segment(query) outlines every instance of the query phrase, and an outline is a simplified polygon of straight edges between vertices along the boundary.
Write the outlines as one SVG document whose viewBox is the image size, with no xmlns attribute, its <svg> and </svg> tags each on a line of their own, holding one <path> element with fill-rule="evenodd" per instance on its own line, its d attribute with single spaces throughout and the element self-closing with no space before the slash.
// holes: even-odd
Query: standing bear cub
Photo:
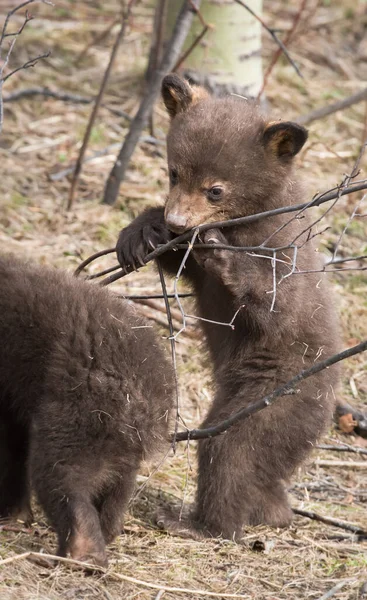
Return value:
<svg viewBox="0 0 367 600">
<path fill-rule="evenodd" d="M 195 291 L 198 310 L 214 370 L 215 396 L 202 427 L 212 426 L 284 384 L 295 374 L 336 351 L 338 340 L 330 298 L 323 276 L 316 272 L 322 267 L 315 249 L 302 232 L 307 228 L 308 217 L 291 218 L 285 214 L 243 225 L 208 230 L 200 235 L 200 242 L 249 247 L 282 248 L 294 240 L 298 247 L 296 271 L 307 271 L 306 275 L 293 272 L 293 250 L 278 250 L 275 259 L 272 250 L 235 252 L 224 249 L 195 249 L 189 255 L 183 274 Z M 193 88 L 177 75 L 168 75 L 163 79 L 162 96 L 171 119 L 167 143 L 170 189 L 165 206 L 146 210 L 120 233 L 117 248 L 118 261 L 125 270 L 139 266 L 151 249 L 200 224 L 228 220 L 304 201 L 304 194 L 294 172 L 293 159 L 307 140 L 307 130 L 292 122 L 267 122 L 255 104 L 238 97 L 212 98 L 202 88 Z M 295 395 L 284 396 L 270 407 L 235 425 L 222 435 L 198 443 L 198 484 L 195 508 L 187 520 L 180 521 L 171 510 L 160 517 L 162 525 L 175 531 L 189 526 L 194 535 L 219 535 L 234 539 L 240 537 L 242 526 L 264 523 L 274 526 L 287 526 L 293 518 L 284 484 L 305 458 L 329 422 L 333 408 L 337 371 L 330 369 L 304 381 Z M 176 275 L 185 250 L 172 250 L 159 257 L 168 274 Z M 240 307 L 234 330 L 212 322 L 229 322 Z"/>
<path fill-rule="evenodd" d="M 132 494 L 138 468 L 143 458 L 168 445 L 169 418 L 173 400 L 173 378 L 170 364 L 152 331 L 127 303 L 98 287 L 53 269 L 31 265 L 12 258 L 0 256 L 0 265 L 0 517 L 13 517 L 31 521 L 30 492 L 34 490 L 41 505 L 58 535 L 58 554 L 102 565 L 107 563 L 105 548 L 121 530 L 123 513 Z"/>
</svg>

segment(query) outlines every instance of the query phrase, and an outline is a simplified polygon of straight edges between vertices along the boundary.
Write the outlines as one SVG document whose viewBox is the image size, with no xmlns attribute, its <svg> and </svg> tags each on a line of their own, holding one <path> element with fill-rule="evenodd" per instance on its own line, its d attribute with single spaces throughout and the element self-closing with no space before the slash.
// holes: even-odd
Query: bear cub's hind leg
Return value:
<svg viewBox="0 0 367 600">
<path fill-rule="evenodd" d="M 27 464 L 28 462 L 29 440 L 28 431 L 26 427 L 18 422 L 14 417 L 7 412 L 1 411 L 0 416 L 0 518 L 8 518 L 23 521 L 26 527 L 31 525 L 33 517 L 30 505 L 30 495 Z"/>
<path fill-rule="evenodd" d="M 76 461 L 70 464 L 64 464 L 61 452 L 56 453 L 49 449 L 44 439 L 43 445 L 34 437 L 30 466 L 33 485 L 38 499 L 58 537 L 58 555 L 66 557 L 69 552 L 73 559 L 106 567 L 107 561 L 104 539 L 101 528 L 99 513 L 94 503 L 95 482 L 92 471 Z M 52 461 L 48 460 L 52 455 Z"/>
<path fill-rule="evenodd" d="M 134 489 L 137 471 L 137 468 L 126 468 L 121 472 L 117 482 L 111 484 L 97 503 L 97 507 L 99 512 L 101 529 L 106 544 L 111 543 L 121 532 L 123 524 L 123 517 L 129 501 Z"/>
</svg>

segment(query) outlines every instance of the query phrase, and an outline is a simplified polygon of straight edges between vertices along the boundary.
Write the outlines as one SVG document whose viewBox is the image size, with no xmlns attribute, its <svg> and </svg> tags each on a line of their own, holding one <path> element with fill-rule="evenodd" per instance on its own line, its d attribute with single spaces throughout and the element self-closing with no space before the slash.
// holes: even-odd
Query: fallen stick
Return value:
<svg viewBox="0 0 367 600">
<path fill-rule="evenodd" d="M 353 579 L 346 579 L 337 583 L 334 587 L 329 590 L 318 599 L 319 600 L 328 600 L 332 597 L 339 591 L 348 583 L 351 583 L 357 580 Z"/>
<path fill-rule="evenodd" d="M 367 531 L 356 525 L 335 519 L 331 517 L 325 517 L 314 512 L 301 509 L 294 508 L 293 510 L 294 514 L 301 516 L 324 523 L 325 524 L 334 526 L 354 533 L 359 535 L 361 540 L 367 539 Z"/>
<path fill-rule="evenodd" d="M 96 97 L 92 96 L 88 97 L 63 91 L 52 90 L 46 87 L 35 87 L 31 88 L 27 88 L 3 95 L 3 102 L 6 103 L 19 100 L 20 99 L 40 95 L 66 102 L 70 102 L 82 104 L 89 104 L 95 101 Z M 124 118 L 130 122 L 132 119 L 129 114 L 122 110 L 106 104 L 101 105 L 114 115 Z"/>
<path fill-rule="evenodd" d="M 346 452 L 350 452 L 365 455 L 367 455 L 367 449 L 365 448 L 357 447 L 346 444 L 337 445 L 319 444 L 315 447 L 318 449 L 330 451 Z"/>
<path fill-rule="evenodd" d="M 327 467 L 337 467 L 358 468 L 367 469 L 367 461 L 350 461 L 334 460 L 330 460 L 316 459 L 314 464 L 318 466 Z"/>
<path fill-rule="evenodd" d="M 30 560 L 34 559 L 49 560 L 82 567 L 83 569 L 101 573 L 112 579 L 120 581 L 124 581 L 148 588 L 174 593 L 181 593 L 186 594 L 220 598 L 236 598 L 249 600 L 249 595 L 235 594 L 223 592 L 218 593 L 205 590 L 174 587 L 148 582 L 118 573 L 110 572 L 103 568 L 92 564 L 83 562 L 69 558 L 61 557 L 55 555 L 38 552 L 26 552 L 0 561 L 0 567 L 7 564 L 25 559 Z"/>
</svg>

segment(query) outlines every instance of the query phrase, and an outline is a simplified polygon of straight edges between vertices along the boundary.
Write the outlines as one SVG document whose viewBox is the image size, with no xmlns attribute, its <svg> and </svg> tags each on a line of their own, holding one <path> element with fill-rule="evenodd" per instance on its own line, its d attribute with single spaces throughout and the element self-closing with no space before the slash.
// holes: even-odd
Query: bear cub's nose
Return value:
<svg viewBox="0 0 367 600">
<path fill-rule="evenodd" d="M 179 233 L 183 232 L 186 230 L 187 222 L 187 217 L 184 216 L 176 213 L 171 213 L 171 212 L 166 215 L 166 222 L 169 228 L 173 231 Z"/>
</svg>

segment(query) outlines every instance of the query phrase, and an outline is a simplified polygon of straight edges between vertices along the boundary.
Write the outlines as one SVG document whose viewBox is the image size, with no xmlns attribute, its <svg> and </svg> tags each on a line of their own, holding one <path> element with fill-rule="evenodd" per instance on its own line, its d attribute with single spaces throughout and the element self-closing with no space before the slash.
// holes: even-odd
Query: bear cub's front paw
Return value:
<svg viewBox="0 0 367 600">
<path fill-rule="evenodd" d="M 121 231 L 118 240 L 116 248 L 117 256 L 119 262 L 125 274 L 133 270 L 137 270 L 139 266 L 144 266 L 145 262 L 145 257 L 159 245 L 167 243 L 172 237 L 164 223 L 153 223 L 140 226 L 134 222 Z"/>
<path fill-rule="evenodd" d="M 224 285 L 229 286 L 233 285 L 234 281 L 234 274 L 235 254 L 232 250 L 227 250 L 222 248 L 200 249 L 200 242 L 193 252 L 195 259 L 199 265 L 207 271 L 211 273 L 216 277 L 221 280 Z M 202 244 L 229 245 L 227 239 L 219 229 L 212 228 L 200 234 L 199 240 Z"/>
</svg>

